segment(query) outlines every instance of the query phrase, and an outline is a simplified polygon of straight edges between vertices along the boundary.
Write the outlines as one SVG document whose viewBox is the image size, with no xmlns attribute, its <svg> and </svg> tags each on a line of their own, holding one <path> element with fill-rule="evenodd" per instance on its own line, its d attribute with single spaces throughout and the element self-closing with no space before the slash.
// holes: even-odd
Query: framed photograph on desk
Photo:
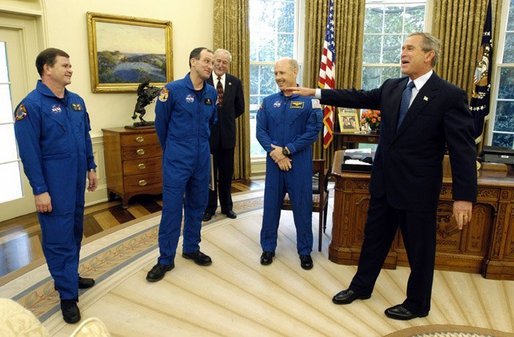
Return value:
<svg viewBox="0 0 514 337">
<path fill-rule="evenodd" d="M 338 119 L 340 131 L 342 133 L 349 133 L 356 132 L 360 131 L 359 114 L 357 109 L 342 108 L 338 108 Z"/>
</svg>

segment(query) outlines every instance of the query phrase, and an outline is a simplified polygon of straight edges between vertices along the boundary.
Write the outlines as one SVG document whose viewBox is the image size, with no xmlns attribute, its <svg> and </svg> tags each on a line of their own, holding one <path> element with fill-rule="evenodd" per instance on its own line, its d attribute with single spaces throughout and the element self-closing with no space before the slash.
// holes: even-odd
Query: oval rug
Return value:
<svg viewBox="0 0 514 337">
<path fill-rule="evenodd" d="M 424 326 L 413 327 L 394 332 L 383 337 L 514 337 L 514 333 L 505 332 L 489 329 L 475 327 L 454 325 L 428 325 Z"/>
</svg>

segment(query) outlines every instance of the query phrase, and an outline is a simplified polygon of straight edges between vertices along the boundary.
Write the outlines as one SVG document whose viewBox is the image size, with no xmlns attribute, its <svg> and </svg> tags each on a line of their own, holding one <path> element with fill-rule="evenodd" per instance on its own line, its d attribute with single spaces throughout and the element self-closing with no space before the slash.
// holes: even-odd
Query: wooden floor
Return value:
<svg viewBox="0 0 514 337">
<path fill-rule="evenodd" d="M 44 261 L 41 245 L 41 232 L 36 213 L 32 213 L 27 215 L 8 220 L 0 223 L 0 278 L 29 265 L 35 261 Z M 84 238 L 89 238 L 104 231 L 128 222 L 162 210 L 162 201 L 161 196 L 150 196 L 137 196 L 132 198 L 127 209 L 123 209 L 120 200 L 98 204 L 86 208 L 84 219 Z M 256 180 L 252 181 L 235 181 L 232 186 L 233 193 L 263 189 L 264 180 Z"/>
</svg>

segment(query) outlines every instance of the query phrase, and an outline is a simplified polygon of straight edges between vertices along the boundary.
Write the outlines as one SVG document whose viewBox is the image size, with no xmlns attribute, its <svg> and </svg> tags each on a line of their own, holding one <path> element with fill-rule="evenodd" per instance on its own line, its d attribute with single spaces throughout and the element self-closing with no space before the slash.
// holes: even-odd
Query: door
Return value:
<svg viewBox="0 0 514 337">
<path fill-rule="evenodd" d="M 34 88 L 38 75 L 34 63 L 41 46 L 37 31 L 39 26 L 37 18 L 0 13 L 0 48 L 1 56 L 6 62 L 0 65 L 0 85 L 3 97 L 0 107 L 2 111 L 0 119 L 0 140 L 4 149 L 1 157 L 0 170 L 2 183 L 10 188 L 0 188 L 0 201 L 0 221 L 23 215 L 35 211 L 34 200 L 31 188 L 23 172 L 22 164 L 19 160 L 13 130 L 13 110 L 26 94 Z"/>
</svg>

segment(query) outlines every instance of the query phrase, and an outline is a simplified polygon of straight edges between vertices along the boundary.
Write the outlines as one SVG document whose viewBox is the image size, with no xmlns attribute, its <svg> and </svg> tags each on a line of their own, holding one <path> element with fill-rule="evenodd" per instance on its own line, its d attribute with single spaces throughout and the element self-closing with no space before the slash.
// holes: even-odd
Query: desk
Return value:
<svg viewBox="0 0 514 337">
<path fill-rule="evenodd" d="M 514 174 L 511 169 L 508 173 L 480 170 L 478 180 L 478 191 L 477 202 L 474 206 L 472 223 L 459 232 L 452 217 L 452 208 L 451 177 L 444 177 L 437 214 L 437 236 L 436 269 L 458 271 L 473 273 L 481 273 L 485 278 L 514 280 Z M 370 196 L 368 190 L 370 178 L 369 173 L 359 173 L 341 172 L 341 163 L 345 152 L 341 150 L 335 153 L 332 174 L 335 180 L 335 193 L 333 219 L 332 241 L 329 247 L 329 259 L 335 263 L 353 265 L 358 263 Z M 400 234 L 397 234 L 384 264 L 384 268 L 394 268 L 398 265 L 408 266 L 407 256 Z"/>
</svg>

